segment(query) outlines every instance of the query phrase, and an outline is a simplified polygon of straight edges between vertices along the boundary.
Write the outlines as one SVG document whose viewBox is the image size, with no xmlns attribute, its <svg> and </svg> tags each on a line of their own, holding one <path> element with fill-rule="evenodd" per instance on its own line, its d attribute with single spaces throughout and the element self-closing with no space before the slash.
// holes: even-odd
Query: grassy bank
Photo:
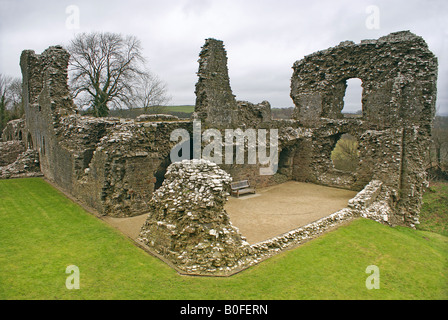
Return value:
<svg viewBox="0 0 448 320">
<path fill-rule="evenodd" d="M 424 200 L 420 215 L 420 224 L 417 229 L 434 232 L 447 236 L 448 236 L 448 182 L 433 182 L 425 193 L 423 200 Z"/>
<path fill-rule="evenodd" d="M 225 278 L 181 276 L 162 262 L 134 246 L 130 240 L 68 199 L 40 178 L 0 180 L 0 299 L 342 299 L 448 299 L 447 274 L 448 238 L 433 232 L 412 230 L 407 228 L 390 228 L 369 220 L 360 219 L 294 249 L 278 255 L 260 264 L 231 277 Z M 80 290 L 68 290 L 65 285 L 68 275 L 64 272 L 69 265 L 78 265 L 80 273 Z M 365 285 L 368 275 L 365 271 L 368 265 L 376 265 L 380 272 L 380 289 L 368 290 Z"/>
</svg>

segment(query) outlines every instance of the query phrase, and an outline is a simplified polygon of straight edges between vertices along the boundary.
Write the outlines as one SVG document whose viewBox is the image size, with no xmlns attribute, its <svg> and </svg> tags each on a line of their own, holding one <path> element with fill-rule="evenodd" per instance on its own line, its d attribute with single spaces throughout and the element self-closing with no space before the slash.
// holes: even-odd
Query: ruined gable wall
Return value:
<svg viewBox="0 0 448 320">
<path fill-rule="evenodd" d="M 226 64 L 227 58 L 221 41 L 208 39 L 201 52 L 199 63 L 196 110 L 200 119 L 211 126 L 254 128 L 279 128 L 281 133 L 279 173 L 284 179 L 261 179 L 256 176 L 257 172 L 251 164 L 221 166 L 236 179 L 248 178 L 257 184 L 264 185 L 290 179 L 361 191 L 373 178 L 381 181 L 397 195 L 400 215 L 397 219 L 399 224 L 413 225 L 417 220 L 416 216 L 421 202 L 422 186 L 427 181 L 423 163 L 429 144 L 430 130 L 435 112 L 437 69 L 437 60 L 423 39 L 406 30 L 390 34 L 377 40 L 365 40 L 358 44 L 349 41 L 343 42 L 338 46 L 314 53 L 294 63 L 291 81 L 291 97 L 296 105 L 295 114 L 297 122 L 285 127 L 276 121 L 264 121 L 261 114 L 253 115 L 253 104 L 238 101 L 238 113 L 233 106 L 223 103 L 231 94 Z M 353 173 L 342 172 L 335 169 L 331 160 L 331 154 L 341 136 L 347 132 L 358 140 L 360 157 L 357 170 Z M 360 77 L 363 88 L 363 114 L 361 119 L 344 119 L 342 112 L 347 79 Z M 306 135 L 298 134 L 295 139 L 289 139 L 289 133 L 298 132 L 309 130 Z"/>
<path fill-rule="evenodd" d="M 321 126 L 331 119 L 341 119 L 347 78 L 358 78 L 362 80 L 363 94 L 362 98 L 363 114 L 360 129 L 355 136 L 359 141 L 360 161 L 353 183 L 353 187 L 360 188 L 371 179 L 379 179 L 397 195 L 396 215 L 393 220 L 395 224 L 415 225 L 418 221 L 418 213 L 420 209 L 423 187 L 426 183 L 426 173 L 423 164 L 429 145 L 429 140 L 435 109 L 437 73 L 437 59 L 428 48 L 424 40 L 407 31 L 390 34 L 377 40 L 366 40 L 358 44 L 348 41 L 336 47 L 314 53 L 295 63 L 291 84 L 291 96 L 296 106 L 295 117 L 303 122 L 307 127 L 314 128 Z M 305 179 L 316 179 L 324 184 L 333 184 L 331 165 L 328 159 L 328 148 L 320 148 L 325 152 L 320 152 L 313 145 L 332 145 L 331 140 L 331 138 L 316 139 L 309 149 L 311 158 L 322 157 L 323 167 L 309 162 L 310 174 Z"/>
<path fill-rule="evenodd" d="M 343 99 L 346 87 L 346 80 L 352 78 L 361 78 L 363 88 L 363 118 L 371 124 L 380 127 L 403 125 L 417 122 L 428 123 L 432 121 L 435 113 L 435 100 L 437 72 L 437 59 L 428 48 L 423 39 L 407 31 L 390 34 L 377 40 L 364 40 L 359 45 L 349 41 L 343 42 L 338 46 L 314 53 L 294 63 L 291 81 L 291 96 L 296 106 L 295 117 L 304 120 L 317 120 L 322 117 L 335 118 L 342 118 Z"/>
</svg>

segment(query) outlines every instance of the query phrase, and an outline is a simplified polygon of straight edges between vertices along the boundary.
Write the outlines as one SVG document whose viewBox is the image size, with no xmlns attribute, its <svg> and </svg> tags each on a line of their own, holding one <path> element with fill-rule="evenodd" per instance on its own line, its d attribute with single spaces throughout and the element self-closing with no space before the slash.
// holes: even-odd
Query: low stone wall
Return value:
<svg viewBox="0 0 448 320">
<path fill-rule="evenodd" d="M 320 235 L 332 228 L 358 217 L 362 217 L 384 223 L 388 223 L 388 218 L 392 211 L 388 204 L 392 192 L 383 190 L 383 183 L 377 180 L 373 180 L 361 191 L 353 198 L 349 200 L 348 207 L 334 213 L 302 227 L 292 230 L 284 234 L 262 242 L 252 245 L 254 262 L 258 262 L 286 249 L 291 248 Z"/>
<path fill-rule="evenodd" d="M 357 212 L 347 208 L 344 209 L 304 226 L 290 231 L 282 235 L 252 245 L 253 253 L 253 263 L 257 263 L 269 257 L 286 249 L 289 249 L 318 236 L 344 222 L 347 222 L 358 216 Z"/>
<path fill-rule="evenodd" d="M 381 191 L 381 188 L 383 184 L 380 180 L 372 180 L 366 187 L 357 194 L 354 198 L 350 199 L 348 203 L 348 207 L 355 210 L 364 210 L 368 208 L 377 198 Z"/>
<path fill-rule="evenodd" d="M 144 114 L 137 116 L 137 117 L 135 121 L 137 122 L 141 122 L 160 121 L 178 121 L 179 119 L 178 117 L 173 115 L 167 114 Z"/>
<path fill-rule="evenodd" d="M 198 275 L 229 276 L 260 262 L 280 252 L 297 246 L 357 217 L 363 217 L 387 224 L 392 211 L 389 206 L 393 193 L 378 180 L 373 180 L 348 203 L 348 207 L 309 224 L 265 241 L 249 245 L 236 227 L 232 225 L 228 215 L 223 208 L 229 194 L 227 189 L 232 178 L 217 165 L 206 160 L 186 160 L 169 165 L 164 183 L 154 194 L 149 206 L 150 213 L 141 231 L 138 243 L 143 248 L 166 262 L 181 274 Z"/>
</svg>

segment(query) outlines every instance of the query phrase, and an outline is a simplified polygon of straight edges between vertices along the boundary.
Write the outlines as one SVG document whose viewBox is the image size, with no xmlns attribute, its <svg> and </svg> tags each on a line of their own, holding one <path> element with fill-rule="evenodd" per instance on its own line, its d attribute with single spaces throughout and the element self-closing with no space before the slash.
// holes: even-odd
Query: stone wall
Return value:
<svg viewBox="0 0 448 320">
<path fill-rule="evenodd" d="M 26 148 L 23 142 L 18 140 L 13 141 L 1 142 L 0 143 L 0 156 L 1 154 L 0 163 L 0 167 L 11 164 L 12 163 L 17 159 L 20 154 L 24 152 Z"/>
<path fill-rule="evenodd" d="M 26 137 L 25 126 L 25 120 L 23 119 L 16 119 L 8 122 L 3 131 L 1 136 L 3 141 L 19 141 L 26 140 L 27 136 Z"/>
<path fill-rule="evenodd" d="M 3 131 L 2 137 L 5 142 L 0 142 L 0 179 L 4 179 L 42 176 L 39 164 L 39 154 L 31 148 L 33 148 L 31 136 L 27 132 L 24 119 L 17 119 L 9 121 Z"/>
<path fill-rule="evenodd" d="M 379 179 L 399 195 L 393 223 L 413 226 L 417 223 L 423 189 L 426 182 L 426 174 L 423 163 L 428 151 L 432 123 L 435 113 L 437 70 L 437 59 L 422 38 L 403 30 L 375 40 L 363 40 L 359 45 L 349 41 L 343 42 L 338 46 L 314 53 L 294 63 L 291 81 L 291 97 L 296 105 L 295 117 L 314 131 L 318 128 L 333 130 L 335 135 L 313 135 L 312 142 L 306 143 L 308 154 L 305 161 L 312 172 L 305 177 L 299 172 L 296 177 L 328 185 L 340 185 L 358 190 L 372 179 Z M 348 133 L 356 137 L 359 143 L 360 159 L 358 168 L 353 177 L 346 179 L 337 172 L 331 169 L 328 150 L 331 150 L 341 133 Z M 362 82 L 362 116 L 357 127 L 351 119 L 346 119 L 347 123 L 352 129 L 341 128 L 343 102 L 346 86 L 346 81 L 351 78 L 360 78 Z M 333 126 L 328 128 L 329 119 L 337 119 Z M 304 162 L 302 154 L 300 162 Z"/>
<path fill-rule="evenodd" d="M 170 142 L 170 133 L 177 128 L 185 128 L 191 130 L 191 123 L 179 121 L 175 118 L 160 115 L 141 118 L 137 121 L 114 118 L 96 118 L 77 115 L 67 85 L 68 54 L 62 47 L 51 47 L 39 55 L 27 50 L 22 53 L 21 62 L 23 81 L 25 117 L 26 121 L 25 128 L 30 137 L 32 147 L 39 153 L 40 167 L 43 174 L 66 192 L 95 209 L 101 214 L 119 217 L 136 215 L 147 211 L 147 204 L 154 190 L 160 170 L 166 169 L 166 160 L 175 142 Z"/>
<path fill-rule="evenodd" d="M 195 111 L 200 119 L 214 125 L 226 125 L 231 126 L 237 121 L 237 103 L 231 89 L 227 66 L 227 55 L 222 41 L 214 39 L 207 39 L 200 53 L 198 75 L 198 80 L 195 91 L 196 95 L 196 100 Z"/>
<path fill-rule="evenodd" d="M 0 167 L 0 179 L 22 178 L 29 177 L 38 177 L 42 176 L 39 165 L 39 157 L 37 151 L 30 149 L 28 149 L 18 155 L 15 161 Z"/>
<path fill-rule="evenodd" d="M 359 44 L 345 42 L 336 47 L 312 54 L 295 63 L 291 86 L 291 96 L 296 105 L 296 121 L 271 121 L 269 102 L 257 104 L 236 100 L 231 90 L 227 66 L 227 56 L 222 40 L 207 39 L 200 53 L 195 112 L 204 124 L 204 130 L 215 127 L 220 129 L 239 127 L 244 130 L 251 128 L 275 128 L 279 130 L 279 170 L 275 176 L 260 178 L 258 165 L 221 165 L 237 180 L 248 178 L 257 186 L 265 186 L 291 179 L 360 190 L 372 179 L 378 179 L 397 191 L 400 197 L 399 204 L 402 224 L 415 224 L 421 202 L 420 197 L 426 176 L 420 164 L 426 152 L 434 109 L 437 62 L 424 40 L 408 32 L 400 32 L 375 40 L 363 41 Z M 170 132 L 176 128 L 187 128 L 191 134 L 191 123 L 180 122 L 171 117 L 151 116 L 139 119 L 135 122 L 116 119 L 97 119 L 77 116 L 67 85 L 67 66 L 69 55 L 60 47 L 50 47 L 40 55 L 28 50 L 22 53 L 21 61 L 26 119 L 25 131 L 10 126 L 11 135 L 21 134 L 27 144 L 39 152 L 40 164 L 43 174 L 70 192 L 83 198 L 104 214 L 126 216 L 142 212 L 156 186 L 160 185 L 169 160 L 169 152 L 174 143 L 168 142 Z M 340 137 L 346 133 L 353 135 L 359 142 L 360 159 L 358 168 L 353 174 L 335 170 L 331 160 L 331 153 Z M 363 117 L 359 119 L 340 119 L 346 79 L 359 76 L 363 81 Z"/>
</svg>

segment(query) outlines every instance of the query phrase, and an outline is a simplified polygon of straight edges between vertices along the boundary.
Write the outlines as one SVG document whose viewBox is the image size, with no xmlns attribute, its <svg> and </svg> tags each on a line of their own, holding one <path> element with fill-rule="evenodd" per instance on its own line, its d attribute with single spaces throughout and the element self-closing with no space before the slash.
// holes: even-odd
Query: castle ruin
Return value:
<svg viewBox="0 0 448 320">
<path fill-rule="evenodd" d="M 275 175 L 259 175 L 259 164 L 214 164 L 206 161 L 190 160 L 171 164 L 170 152 L 177 142 L 169 140 L 174 129 L 183 129 L 193 134 L 193 121 L 181 121 L 174 118 L 143 118 L 138 121 L 128 119 L 87 117 L 78 115 L 67 85 L 68 52 L 60 46 L 50 47 L 41 54 L 25 49 L 20 58 L 23 79 L 24 119 L 11 122 L 4 131 L 2 148 L 8 156 L 0 168 L 1 178 L 42 174 L 65 192 L 94 209 L 101 215 L 116 217 L 128 217 L 150 212 L 140 236 L 141 245 L 174 266 L 180 272 L 191 274 L 231 274 L 282 250 L 319 234 L 338 223 L 360 215 L 386 224 L 413 227 L 418 223 L 423 191 L 427 183 L 424 160 L 428 152 L 436 101 L 437 59 L 422 38 L 404 30 L 373 40 L 365 40 L 358 44 L 346 40 L 337 46 L 311 54 L 293 64 L 290 95 L 295 105 L 294 120 L 272 120 L 269 102 L 253 103 L 237 100 L 231 90 L 227 67 L 227 55 L 222 41 L 207 38 L 200 54 L 194 119 L 201 120 L 201 130 L 235 128 L 278 129 L 278 169 Z M 309 225 L 272 239 L 251 246 L 233 229 L 221 207 L 227 196 L 229 176 L 235 181 L 248 179 L 259 188 L 290 180 L 360 191 L 343 210 Z M 190 190 L 193 194 L 202 187 L 219 200 L 207 205 L 199 201 L 198 207 L 179 208 L 185 199 L 179 199 L 162 208 L 165 191 L 179 197 L 181 191 L 174 188 L 173 182 L 183 181 L 186 169 L 199 174 L 202 169 L 209 173 L 217 184 L 211 186 L 205 181 L 195 181 Z M 345 172 L 335 169 L 330 154 L 343 134 L 354 136 L 359 146 L 359 162 L 355 172 Z M 341 113 L 347 82 L 351 78 L 362 79 L 362 117 L 349 119 Z M 167 210 L 172 210 L 183 223 L 173 223 Z M 186 221 L 195 221 L 189 227 Z"/>
</svg>

